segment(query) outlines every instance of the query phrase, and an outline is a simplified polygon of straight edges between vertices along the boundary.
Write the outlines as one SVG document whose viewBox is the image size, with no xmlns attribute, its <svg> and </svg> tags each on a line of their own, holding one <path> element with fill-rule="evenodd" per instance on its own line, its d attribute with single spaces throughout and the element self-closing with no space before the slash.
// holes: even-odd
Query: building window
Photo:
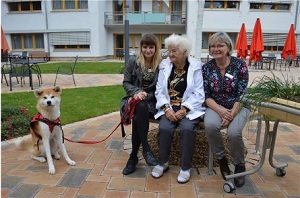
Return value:
<svg viewBox="0 0 300 198">
<path fill-rule="evenodd" d="M 54 45 L 54 49 L 61 50 L 79 50 L 84 49 L 88 49 L 91 47 L 88 45 Z"/>
<path fill-rule="evenodd" d="M 72 49 L 77 50 L 90 49 L 90 32 L 87 32 L 83 31 L 81 32 L 62 32 L 50 33 L 49 36 L 50 45 L 54 46 L 55 49 L 71 50 Z"/>
<path fill-rule="evenodd" d="M 88 0 L 52 0 L 52 9 L 55 10 L 87 10 L 88 8 Z"/>
<path fill-rule="evenodd" d="M 41 11 L 41 1 L 23 1 L 21 2 L 9 2 L 8 5 L 9 12 L 28 12 Z"/>
<path fill-rule="evenodd" d="M 204 8 L 207 9 L 239 9 L 240 1 L 205 1 L 205 3 Z"/>
<path fill-rule="evenodd" d="M 289 11 L 290 9 L 290 4 L 284 3 L 285 4 L 277 3 L 250 3 L 250 10 L 254 10 L 263 11 L 261 10 L 268 11 Z"/>
<path fill-rule="evenodd" d="M 12 48 L 14 50 L 31 50 L 40 49 L 44 50 L 44 39 L 43 34 L 38 33 L 36 34 L 11 34 Z"/>
</svg>

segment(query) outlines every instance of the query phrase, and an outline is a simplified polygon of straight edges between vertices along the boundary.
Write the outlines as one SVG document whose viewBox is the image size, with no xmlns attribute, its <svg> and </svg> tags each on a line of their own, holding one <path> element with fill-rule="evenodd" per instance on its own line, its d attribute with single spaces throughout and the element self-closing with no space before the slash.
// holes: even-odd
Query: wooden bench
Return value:
<svg viewBox="0 0 300 198">
<path fill-rule="evenodd" d="M 42 59 L 47 62 L 50 61 L 50 54 L 49 52 L 35 51 L 31 51 L 33 52 L 29 52 L 29 57 L 32 59 Z"/>
</svg>

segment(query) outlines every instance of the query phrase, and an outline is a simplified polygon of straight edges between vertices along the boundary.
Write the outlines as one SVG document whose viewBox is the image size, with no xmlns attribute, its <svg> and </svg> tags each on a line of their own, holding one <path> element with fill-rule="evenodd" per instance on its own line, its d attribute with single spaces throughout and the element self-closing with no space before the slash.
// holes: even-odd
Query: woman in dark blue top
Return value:
<svg viewBox="0 0 300 198">
<path fill-rule="evenodd" d="M 248 81 L 249 77 L 247 65 L 244 60 L 231 56 L 233 50 L 231 38 L 225 32 L 218 32 L 213 34 L 209 40 L 209 54 L 214 58 L 203 66 L 203 75 L 205 95 L 205 103 L 207 107 L 204 120 L 208 141 L 217 157 L 219 162 L 221 173 L 224 179 L 226 175 L 230 174 L 224 148 L 222 136 L 220 131 L 222 127 L 228 127 L 227 134 L 229 142 L 229 146 L 235 167 L 235 173 L 245 172 L 244 145 L 242 134 L 243 129 L 247 121 L 250 111 L 248 108 L 244 107 L 240 101 L 247 89 Z M 234 178 L 234 182 L 237 187 L 243 186 L 245 181 L 244 176 L 240 177 Z"/>
</svg>

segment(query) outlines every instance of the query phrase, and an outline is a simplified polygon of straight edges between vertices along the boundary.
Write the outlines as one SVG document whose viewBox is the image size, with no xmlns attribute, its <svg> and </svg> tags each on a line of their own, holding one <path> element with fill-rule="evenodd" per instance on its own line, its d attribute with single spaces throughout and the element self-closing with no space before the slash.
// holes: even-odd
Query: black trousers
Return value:
<svg viewBox="0 0 300 198">
<path fill-rule="evenodd" d="M 130 157 L 135 158 L 137 158 L 137 154 L 141 144 L 144 152 L 146 152 L 150 151 L 150 147 L 148 143 L 149 120 L 149 118 L 153 118 L 153 114 L 149 112 L 149 106 L 147 102 L 143 100 L 136 104 L 134 115 L 132 121 L 132 140 L 131 138 L 132 144 L 132 152 Z"/>
</svg>

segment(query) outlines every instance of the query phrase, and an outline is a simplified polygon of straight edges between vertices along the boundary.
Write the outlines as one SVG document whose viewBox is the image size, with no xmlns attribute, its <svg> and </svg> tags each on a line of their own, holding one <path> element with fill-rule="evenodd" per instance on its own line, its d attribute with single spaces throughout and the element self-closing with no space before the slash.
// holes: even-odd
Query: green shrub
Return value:
<svg viewBox="0 0 300 198">
<path fill-rule="evenodd" d="M 1 141 L 3 141 L 11 139 L 29 134 L 30 122 L 30 118 L 28 114 L 27 109 L 24 107 L 10 106 L 2 106 L 1 119 Z"/>
<path fill-rule="evenodd" d="M 277 77 L 273 72 L 271 77 L 265 75 L 254 80 L 249 89 L 248 88 L 248 93 L 247 97 L 252 99 L 258 101 L 258 102 L 267 101 L 271 98 L 274 97 L 297 102 L 300 102 L 300 84 L 296 82 L 294 78 L 282 75 L 282 79 L 278 77 Z"/>
</svg>

